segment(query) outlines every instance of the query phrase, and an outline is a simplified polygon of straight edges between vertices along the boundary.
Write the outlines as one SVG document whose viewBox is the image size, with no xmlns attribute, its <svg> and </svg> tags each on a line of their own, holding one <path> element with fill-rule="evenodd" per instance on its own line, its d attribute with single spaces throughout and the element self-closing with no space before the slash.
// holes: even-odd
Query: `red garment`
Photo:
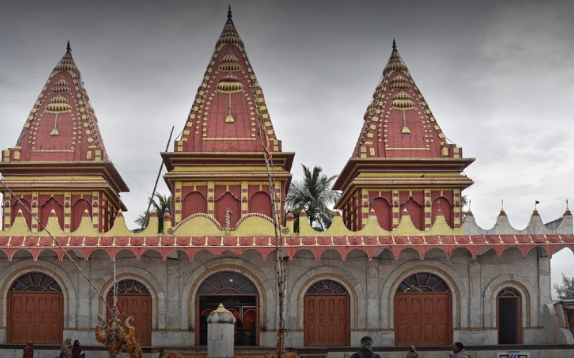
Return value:
<svg viewBox="0 0 574 358">
<path fill-rule="evenodd" d="M 33 347 L 33 343 L 32 341 L 28 341 L 23 351 L 23 358 L 34 358 Z"/>
<path fill-rule="evenodd" d="M 80 345 L 78 341 L 75 341 L 73 346 L 72 349 L 72 356 L 73 358 L 80 357 L 81 352 L 83 351 L 83 347 Z"/>
</svg>

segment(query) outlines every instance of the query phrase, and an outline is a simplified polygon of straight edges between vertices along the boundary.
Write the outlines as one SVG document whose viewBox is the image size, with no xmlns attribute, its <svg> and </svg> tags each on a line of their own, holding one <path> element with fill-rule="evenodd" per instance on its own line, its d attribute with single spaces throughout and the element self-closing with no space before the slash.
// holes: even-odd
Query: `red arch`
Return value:
<svg viewBox="0 0 574 358">
<path fill-rule="evenodd" d="M 432 224 L 434 224 L 438 215 L 440 211 L 444 217 L 446 222 L 451 228 L 454 227 L 453 218 L 453 206 L 447 198 L 443 196 L 444 197 L 439 197 L 434 200 L 432 206 Z"/>
<path fill-rule="evenodd" d="M 90 204 L 87 200 L 83 199 L 79 199 L 72 205 L 71 214 L 71 233 L 77 230 L 81 223 L 82 218 L 85 210 L 88 210 L 88 214 L 91 219 L 92 215 L 92 208 Z"/>
<path fill-rule="evenodd" d="M 423 215 L 424 213 L 422 205 L 418 204 L 411 196 L 405 204 L 401 205 L 401 214 L 406 207 L 406 209 L 415 227 L 420 230 L 424 230 L 424 224 Z"/>
<path fill-rule="evenodd" d="M 64 209 L 62 204 L 57 201 L 54 197 L 50 197 L 45 203 L 41 204 L 40 211 L 39 220 L 41 224 L 38 229 L 41 231 L 47 224 L 50 216 L 53 209 L 54 210 L 59 224 L 60 228 L 64 229 Z"/>
<path fill-rule="evenodd" d="M 217 200 L 215 204 L 215 217 L 221 226 L 225 228 L 228 209 L 230 214 L 229 221 L 229 227 L 233 228 L 241 217 L 241 204 L 239 200 L 229 192 L 227 192 Z"/>
<path fill-rule="evenodd" d="M 378 197 L 371 201 L 370 210 L 374 210 L 378 222 L 380 227 L 388 231 L 392 231 L 392 207 L 390 203 L 386 199 L 381 197 Z"/>
<path fill-rule="evenodd" d="M 273 217 L 271 203 L 271 199 L 268 193 L 263 191 L 259 191 L 252 195 L 249 201 L 249 208 L 248 213 L 259 213 L 267 216 L 271 218 Z"/>
<path fill-rule="evenodd" d="M 11 224 L 12 226 L 17 216 L 19 211 L 21 211 L 21 213 L 29 229 L 31 229 L 32 218 L 31 217 L 31 207 L 30 202 L 24 199 L 19 199 L 21 200 L 16 201 L 12 204 L 11 217 Z"/>
<path fill-rule="evenodd" d="M 183 201 L 182 220 L 192 215 L 199 213 L 207 213 L 207 201 L 205 197 L 202 193 L 196 191 L 189 194 L 185 197 Z"/>
</svg>

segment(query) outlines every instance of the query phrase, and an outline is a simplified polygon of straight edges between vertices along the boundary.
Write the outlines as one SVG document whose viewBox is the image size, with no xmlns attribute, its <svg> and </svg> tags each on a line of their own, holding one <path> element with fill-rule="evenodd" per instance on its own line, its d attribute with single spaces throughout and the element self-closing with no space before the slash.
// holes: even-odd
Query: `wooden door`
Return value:
<svg viewBox="0 0 574 358">
<path fill-rule="evenodd" d="M 151 346 L 152 316 L 151 295 L 147 294 L 118 294 L 118 306 L 121 312 L 120 317 L 123 323 L 127 317 L 132 316 L 134 317 L 130 324 L 135 328 L 136 337 L 141 346 Z M 108 305 L 112 308 L 113 296 L 109 294 L 108 299 Z M 108 320 L 112 317 L 108 309 Z"/>
<path fill-rule="evenodd" d="M 304 342 L 305 346 L 350 346 L 349 296 L 346 294 L 329 294 L 323 295 L 321 294 L 305 295 L 304 310 Z"/>
<path fill-rule="evenodd" d="M 10 292 L 8 302 L 8 342 L 13 343 L 25 343 L 30 340 L 37 344 L 61 344 L 63 335 L 63 296 L 61 292 L 52 293 L 23 291 L 25 292 Z"/>
<path fill-rule="evenodd" d="M 450 293 L 446 292 L 409 292 L 395 294 L 395 344 L 404 346 L 413 345 L 449 345 L 451 341 L 451 306 Z"/>
</svg>

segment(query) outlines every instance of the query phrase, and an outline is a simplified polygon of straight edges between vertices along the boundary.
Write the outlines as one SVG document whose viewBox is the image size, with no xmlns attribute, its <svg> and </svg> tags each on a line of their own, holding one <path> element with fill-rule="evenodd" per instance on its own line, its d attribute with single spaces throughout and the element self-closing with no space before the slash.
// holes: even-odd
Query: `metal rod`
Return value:
<svg viewBox="0 0 574 358">
<path fill-rule="evenodd" d="M 151 195 L 149 199 L 148 207 L 147 208 L 144 215 L 144 219 L 142 223 L 141 230 L 143 230 L 146 226 L 149 215 L 149 211 L 151 207 L 157 186 L 160 178 L 164 163 L 162 159 L 160 166 Z M 169 144 L 170 144 L 174 128 L 174 126 L 172 126 L 169 137 L 166 147 L 165 152 L 167 152 L 169 148 Z"/>
</svg>

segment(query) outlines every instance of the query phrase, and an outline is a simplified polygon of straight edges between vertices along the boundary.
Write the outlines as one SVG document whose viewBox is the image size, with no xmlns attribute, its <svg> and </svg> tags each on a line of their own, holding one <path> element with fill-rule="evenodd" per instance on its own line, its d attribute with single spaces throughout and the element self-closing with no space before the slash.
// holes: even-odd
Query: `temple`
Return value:
<svg viewBox="0 0 574 358">
<path fill-rule="evenodd" d="M 0 169 L 2 176 L 4 200 L 2 228 L 11 229 L 17 217 L 22 217 L 31 231 L 36 233 L 46 226 L 50 215 L 56 217 L 60 228 L 69 233 L 77 230 L 84 216 L 89 217 L 95 230 L 103 232 L 111 228 L 118 213 L 126 209 L 120 198 L 120 193 L 130 191 L 108 157 L 98 127 L 98 122 L 82 80 L 80 72 L 72 57 L 69 41 L 66 52 L 50 75 L 30 113 L 14 148 L 3 151 Z"/>
<path fill-rule="evenodd" d="M 462 224 L 462 191 L 474 182 L 461 173 L 474 159 L 462 157 L 462 148 L 448 142 L 424 98 L 412 78 L 393 41 L 393 49 L 389 60 L 383 71 L 383 76 L 365 113 L 363 127 L 354 151 L 333 188 L 342 191 L 343 195 L 337 207 L 344 212 L 344 222 L 351 230 L 359 230 L 367 223 L 370 210 L 374 210 L 379 224 L 384 229 L 390 231 L 397 228 L 403 215 L 409 216 L 415 228 L 422 231 L 430 230 L 440 214 L 452 229 L 460 228 Z"/>
<path fill-rule="evenodd" d="M 324 356 L 353 351 L 365 334 L 371 336 L 375 347 L 391 357 L 404 356 L 396 347 L 412 345 L 429 347 L 424 357 L 438 357 L 457 340 L 486 357 L 509 349 L 526 352 L 532 357 L 562 356 L 574 348 L 574 336 L 569 328 L 574 310 L 572 304 L 551 300 L 550 257 L 561 249 L 574 250 L 573 218 L 567 206 L 563 216 L 545 224 L 535 208 L 526 229 L 513 229 L 503 209 L 492 229 L 479 228 L 471 211 L 464 209 L 464 190 L 474 183 L 463 172 L 475 159 L 463 157 L 463 149 L 446 138 L 394 43 L 389 59 L 365 113 L 356 146 L 332 188 L 342 191 L 333 223 L 326 231 L 316 231 L 303 216 L 295 233 L 293 215 L 284 211 L 295 153 L 283 152 L 261 87 L 230 12 L 211 58 L 206 54 L 207 68 L 185 121 L 182 135 L 173 142 L 172 150 L 161 153 L 167 172 L 164 177 L 172 198 L 171 211 L 161 218 L 153 214 L 145 230 L 130 231 L 122 212 L 127 210 L 119 195 L 129 190 L 107 155 L 96 118 L 69 44 L 61 60 L 49 75 L 14 146 L 3 151 L 0 169 L 2 174 L 3 220 L 0 236 L 0 345 L 18 347 L 31 339 L 52 355 L 67 336 L 77 338 L 86 346 L 98 346 L 93 333 L 99 316 L 110 318 L 113 310 L 124 319 L 132 315 L 136 336 L 149 358 L 170 350 L 189 351 L 190 356 L 204 355 L 207 341 L 207 316 L 221 304 L 236 316 L 235 347 L 274 351 L 280 329 L 284 329 L 284 346 L 301 355 Z"/>
</svg>

